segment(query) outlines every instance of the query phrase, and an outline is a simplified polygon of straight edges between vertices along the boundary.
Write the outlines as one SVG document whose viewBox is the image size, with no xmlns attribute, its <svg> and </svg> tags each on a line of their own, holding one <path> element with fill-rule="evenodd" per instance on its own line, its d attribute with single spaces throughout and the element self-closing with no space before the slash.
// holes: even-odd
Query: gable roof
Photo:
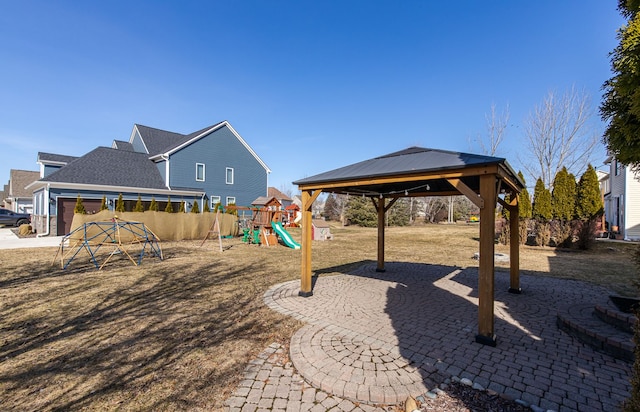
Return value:
<svg viewBox="0 0 640 412">
<path fill-rule="evenodd" d="M 149 161 L 146 154 L 137 152 L 120 150 L 104 147 L 98 147 L 46 177 L 42 178 L 39 182 L 48 182 L 69 183 L 140 188 L 167 189 L 161 176 L 154 163 Z"/>
<path fill-rule="evenodd" d="M 154 156 L 162 153 L 166 151 L 165 149 L 184 139 L 185 135 L 142 125 L 136 124 L 135 123 L 133 132 L 129 143 L 132 143 L 135 130 L 137 130 L 147 151 L 149 156 Z"/>
<path fill-rule="evenodd" d="M 403 150 L 356 163 L 299 180 L 292 183 L 301 186 L 321 186 L 329 184 L 340 186 L 331 192 L 341 193 L 362 194 L 371 196 L 379 194 L 426 193 L 450 192 L 453 186 L 439 176 L 440 173 L 452 172 L 459 170 L 479 169 L 485 166 L 495 166 L 503 169 L 515 186 L 524 187 L 524 185 L 504 158 L 418 147 L 411 147 Z M 388 182 L 388 178 L 399 176 L 408 177 L 413 175 L 429 177 L 427 185 L 427 179 L 412 180 L 408 178 L 401 182 Z M 472 173 L 464 179 L 466 184 L 473 188 L 479 185 L 479 174 Z M 384 180 L 388 183 L 380 183 L 376 179 Z"/>
<path fill-rule="evenodd" d="M 29 171 L 12 169 L 10 170 L 9 191 L 5 195 L 9 198 L 28 198 L 32 197 L 32 192 L 25 189 L 25 187 L 39 179 L 40 175 L 39 171 Z"/>
<path fill-rule="evenodd" d="M 118 150 L 135 151 L 133 146 L 130 142 L 118 140 L 114 140 L 111 147 Z"/>
<path fill-rule="evenodd" d="M 38 152 L 37 158 L 37 162 L 39 163 L 57 165 L 65 165 L 78 158 L 79 157 L 64 155 L 42 152 Z"/>
<path fill-rule="evenodd" d="M 261 196 L 254 200 L 251 204 L 253 206 L 265 206 L 270 203 L 272 203 L 273 199 L 278 204 L 280 204 L 279 200 L 275 197 Z"/>
<path fill-rule="evenodd" d="M 274 187 L 268 187 L 267 196 L 270 197 L 274 197 L 280 200 L 291 201 L 292 199 Z"/>
<path fill-rule="evenodd" d="M 148 127 L 136 124 L 132 133 L 130 142 L 132 143 L 135 130 L 138 130 L 151 159 L 154 160 L 164 156 L 168 156 L 223 127 L 227 127 L 239 141 L 252 155 L 267 172 L 272 173 L 267 165 L 226 120 L 215 124 L 186 135 Z"/>
</svg>

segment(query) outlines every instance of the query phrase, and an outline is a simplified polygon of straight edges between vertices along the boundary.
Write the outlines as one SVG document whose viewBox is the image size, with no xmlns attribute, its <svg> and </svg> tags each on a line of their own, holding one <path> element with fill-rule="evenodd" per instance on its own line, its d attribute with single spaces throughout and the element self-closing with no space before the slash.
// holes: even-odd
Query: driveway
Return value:
<svg viewBox="0 0 640 412">
<path fill-rule="evenodd" d="M 15 235 L 9 227 L 0 227 L 0 249 L 14 249 L 23 248 L 46 247 L 58 247 L 63 237 L 59 236 L 21 238 Z"/>
</svg>

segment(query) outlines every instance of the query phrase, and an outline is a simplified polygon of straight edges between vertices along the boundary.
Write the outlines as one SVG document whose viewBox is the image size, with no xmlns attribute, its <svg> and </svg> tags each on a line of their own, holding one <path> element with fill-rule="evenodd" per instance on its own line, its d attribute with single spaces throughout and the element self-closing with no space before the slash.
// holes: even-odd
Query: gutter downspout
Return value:
<svg viewBox="0 0 640 412">
<path fill-rule="evenodd" d="M 46 232 L 44 233 L 37 234 L 36 237 L 38 238 L 46 236 L 49 236 L 50 228 L 50 202 L 49 198 L 50 192 L 50 184 L 47 184 L 47 186 L 44 192 L 43 200 L 47 200 L 43 203 L 45 203 L 46 213 L 45 215 L 46 219 Z"/>
</svg>

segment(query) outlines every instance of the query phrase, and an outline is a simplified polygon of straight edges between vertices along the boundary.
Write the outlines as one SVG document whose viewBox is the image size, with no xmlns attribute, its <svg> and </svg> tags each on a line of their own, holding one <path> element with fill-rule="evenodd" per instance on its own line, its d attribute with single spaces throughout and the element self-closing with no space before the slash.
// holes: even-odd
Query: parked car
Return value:
<svg viewBox="0 0 640 412">
<path fill-rule="evenodd" d="M 13 211 L 1 208 L 0 209 L 0 225 L 7 225 L 19 227 L 21 225 L 26 224 L 30 224 L 31 220 L 30 214 L 13 212 Z"/>
</svg>

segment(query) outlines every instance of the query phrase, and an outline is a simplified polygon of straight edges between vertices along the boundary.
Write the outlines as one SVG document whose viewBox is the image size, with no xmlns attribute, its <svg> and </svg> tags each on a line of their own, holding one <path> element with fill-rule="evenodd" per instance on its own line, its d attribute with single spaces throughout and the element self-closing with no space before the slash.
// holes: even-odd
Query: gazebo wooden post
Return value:
<svg viewBox="0 0 640 412">
<path fill-rule="evenodd" d="M 312 252 L 311 248 L 312 240 L 312 207 L 313 203 L 321 192 L 320 190 L 302 190 L 302 209 L 301 207 L 302 219 L 301 272 L 301 283 L 299 296 L 306 297 L 312 296 L 312 273 L 311 269 L 312 265 Z"/>
<path fill-rule="evenodd" d="M 509 293 L 520 294 L 521 290 L 519 280 L 519 200 L 519 196 L 515 193 L 509 209 L 510 217 L 510 284 Z"/>
<path fill-rule="evenodd" d="M 385 270 L 385 205 L 385 199 L 381 197 L 376 204 L 374 199 L 374 204 L 377 209 L 378 220 L 377 222 L 378 230 L 377 253 L 377 265 L 376 272 L 384 272 Z"/>
<path fill-rule="evenodd" d="M 496 175 L 492 174 L 480 175 L 480 196 L 484 203 L 480 211 L 480 236 L 478 294 L 479 298 L 478 311 L 478 333 L 475 340 L 479 343 L 492 346 L 496 346 L 496 338 L 494 332 L 494 258 L 495 248 L 494 244 L 495 232 L 495 206 L 497 201 L 496 180 Z"/>
</svg>

